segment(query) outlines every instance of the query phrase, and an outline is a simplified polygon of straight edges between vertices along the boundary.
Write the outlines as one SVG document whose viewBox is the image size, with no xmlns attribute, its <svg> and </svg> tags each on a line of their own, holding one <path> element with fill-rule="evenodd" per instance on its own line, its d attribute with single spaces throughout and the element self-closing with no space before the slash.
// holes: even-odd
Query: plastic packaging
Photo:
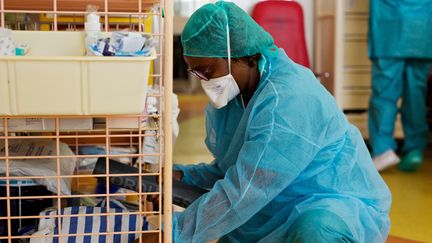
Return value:
<svg viewBox="0 0 432 243">
<path fill-rule="evenodd" d="M 106 146 L 81 146 L 79 149 L 79 154 L 82 155 L 103 155 L 107 154 L 105 147 Z M 113 154 L 117 155 L 121 154 L 128 155 L 137 153 L 137 149 L 133 147 L 129 148 L 121 147 L 110 147 L 110 151 L 109 154 Z M 89 170 L 93 170 L 96 163 L 97 162 L 97 158 L 82 158 L 80 161 L 80 170 L 82 171 Z M 117 157 L 116 160 L 122 163 L 127 164 L 133 163 L 133 158 L 129 157 L 125 156 L 127 157 Z"/>
<path fill-rule="evenodd" d="M 55 158 L 45 159 L 9 159 L 9 175 L 18 176 L 57 176 L 57 161 Z M 9 140 L 9 156 L 32 156 L 36 157 L 41 156 L 52 156 L 56 155 L 56 141 L 50 140 L 39 140 L 17 139 Z M 60 158 L 60 175 L 65 176 L 73 175 L 76 163 L 76 158 Z M 50 191 L 57 194 L 58 190 L 58 186 L 57 179 L 53 178 L 38 178 L 33 180 L 38 184 L 45 186 Z M 63 195 L 71 195 L 71 178 L 60 178 L 60 193 Z M 60 143 L 60 155 L 69 156 L 73 155 L 73 153 L 67 145 L 63 143 Z M 0 159 L 0 175 L 6 174 L 5 160 Z M 5 145 L 4 140 L 0 140 L 0 157 L 5 156 Z"/>
<path fill-rule="evenodd" d="M 0 26 L 0 56 L 15 56 L 15 49 L 14 40 L 12 35 L 12 31 L 8 29 L 2 28 Z"/>
<path fill-rule="evenodd" d="M 144 134 L 148 135 L 144 137 L 142 146 L 142 150 L 144 154 L 155 154 L 160 153 L 160 148 L 159 139 L 163 139 L 163 134 L 161 138 L 157 136 L 157 131 L 153 130 L 146 130 Z M 172 130 L 173 144 L 175 144 L 179 133 L 179 125 L 177 119 L 180 112 L 177 95 L 173 93 L 172 96 L 172 115 L 173 119 Z M 158 105 L 159 107 L 158 100 L 154 97 L 147 97 L 147 113 L 151 115 L 158 113 Z M 143 158 L 143 162 L 148 163 L 153 165 L 157 165 L 159 161 L 158 156 L 145 155 Z M 152 171 L 157 173 L 158 167 L 154 167 L 157 171 Z M 152 117 L 148 119 L 153 119 Z M 157 122 L 158 121 L 152 121 Z"/>
<path fill-rule="evenodd" d="M 153 47 L 153 37 L 149 34 L 145 33 L 127 32 L 122 31 L 120 32 L 113 32 L 111 37 L 105 38 L 99 38 L 96 45 L 89 46 L 94 55 L 99 56 L 126 56 L 130 57 L 135 56 L 147 56 L 151 55 L 151 50 Z"/>
</svg>

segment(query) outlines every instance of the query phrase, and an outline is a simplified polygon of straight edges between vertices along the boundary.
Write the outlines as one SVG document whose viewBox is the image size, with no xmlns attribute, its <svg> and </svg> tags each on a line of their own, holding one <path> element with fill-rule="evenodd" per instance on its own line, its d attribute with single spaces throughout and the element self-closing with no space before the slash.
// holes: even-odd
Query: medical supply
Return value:
<svg viewBox="0 0 432 243">
<path fill-rule="evenodd" d="M 15 47 L 14 40 L 12 35 L 12 31 L 8 29 L 0 27 L 0 56 L 15 56 Z"/>
<path fill-rule="evenodd" d="M 206 6 L 206 13 L 202 12 L 194 18 L 194 23 L 188 21 L 183 30 L 181 39 L 183 48 L 183 53 L 185 56 L 202 57 L 227 57 L 227 30 L 226 26 L 228 23 L 230 30 L 230 43 L 232 43 L 231 50 L 231 58 L 237 58 L 251 56 L 262 52 L 267 47 L 271 46 L 274 42 L 272 36 L 256 23 L 249 15 L 245 15 L 243 9 L 230 9 L 230 14 L 235 21 L 228 21 L 225 10 L 213 4 Z M 210 18 L 222 20 L 220 21 L 208 21 Z M 205 37 L 206 41 L 201 40 Z"/>
<path fill-rule="evenodd" d="M 153 46 L 153 39 L 151 35 L 143 33 L 127 32 L 113 32 L 110 38 L 103 38 L 98 40 L 97 44 L 92 47 L 92 51 L 94 55 L 101 56 L 150 56 L 150 51 Z"/>
<path fill-rule="evenodd" d="M 112 34 L 111 43 L 110 43 L 118 52 L 133 53 L 138 52 L 144 49 L 147 40 L 140 33 L 128 32 L 115 32 Z"/>
<path fill-rule="evenodd" d="M 44 158 L 39 159 L 37 156 L 56 156 L 57 146 L 56 141 L 50 140 L 39 140 L 17 139 L 9 140 L 9 145 L 8 152 L 10 157 L 15 156 L 32 156 L 37 157 L 30 159 L 9 159 L 9 175 L 18 176 L 32 176 L 43 177 L 33 179 L 37 184 L 46 186 L 48 190 L 56 194 L 60 192 L 61 195 L 71 195 L 71 178 L 60 178 L 58 183 L 56 178 L 45 178 L 44 176 L 57 176 L 57 159 L 53 158 Z M 76 162 L 76 158 L 60 158 L 60 175 L 65 176 L 72 175 L 75 169 Z M 65 143 L 60 143 L 60 155 L 65 156 L 70 156 L 75 155 Z M 5 159 L 0 159 L 0 174 L 6 174 Z M 0 157 L 5 155 L 5 141 L 0 139 Z"/>
<path fill-rule="evenodd" d="M 142 152 L 145 154 L 142 158 L 143 161 L 152 165 L 158 165 L 161 156 L 157 155 L 160 153 L 160 139 L 164 138 L 157 136 L 157 132 L 156 128 L 151 130 L 147 130 L 143 132 L 147 135 L 143 137 Z M 175 131 L 178 126 L 177 116 L 175 115 L 178 110 L 178 105 L 177 96 L 173 93 L 173 105 L 172 109 L 173 115 L 173 144 L 174 144 L 178 134 L 178 129 L 176 135 Z M 146 112 L 150 115 L 158 115 L 158 106 L 157 108 L 158 102 L 156 97 L 148 97 L 147 102 Z M 157 128 L 158 124 L 157 119 L 158 118 L 148 117 L 147 124 L 151 127 Z M 155 156 L 148 155 L 153 153 Z M 174 105 L 177 100 L 177 106 Z M 155 168 L 151 168 L 157 170 L 160 168 Z M 156 170 L 152 172 L 157 172 Z"/>
<path fill-rule="evenodd" d="M 93 48 L 98 44 L 98 40 L 100 35 L 101 25 L 99 21 L 100 21 L 100 17 L 97 13 L 97 7 L 90 5 L 87 8 L 88 15 L 86 16 L 85 29 L 85 35 L 86 53 L 89 57 L 90 56 L 94 55 Z"/>
<path fill-rule="evenodd" d="M 215 108 L 219 109 L 227 105 L 227 103 L 237 96 L 240 92 L 239 88 L 231 73 L 228 75 L 213 79 L 207 81 L 201 80 L 201 84 L 211 103 Z"/>
<path fill-rule="evenodd" d="M 135 159 L 127 155 L 137 154 L 137 149 L 134 147 L 119 147 L 111 146 L 108 154 L 115 155 L 120 155 L 124 153 L 125 157 L 116 157 L 115 160 L 125 164 L 132 164 Z M 107 155 L 106 146 L 80 146 L 77 152 L 81 155 Z M 98 159 L 99 158 L 81 158 L 80 161 L 80 170 L 83 171 L 88 170 L 92 171 Z"/>
<path fill-rule="evenodd" d="M 231 73 L 231 55 L 230 34 L 227 30 L 227 36 L 226 40 L 227 48 L 227 53 L 228 65 L 229 73 L 226 75 L 218 78 L 214 78 L 209 80 L 201 80 L 202 87 L 206 93 L 209 98 L 210 102 L 215 108 L 219 109 L 225 106 L 241 92 L 234 78 Z"/>
<path fill-rule="evenodd" d="M 158 137 L 156 129 L 151 129 L 149 130 L 145 130 L 145 135 L 143 139 L 142 152 L 146 155 L 143 155 L 142 160 L 143 162 L 151 164 L 150 168 L 152 172 L 158 172 L 159 168 L 158 164 L 160 160 L 160 156 L 158 155 L 160 152 L 160 139 L 164 140 L 164 134 Z M 173 121 L 172 128 L 172 140 L 175 145 L 179 132 L 179 124 L 177 119 L 180 112 L 178 102 L 178 98 L 176 94 L 172 94 L 172 117 Z M 149 115 L 156 115 L 160 112 L 158 110 L 159 104 L 159 100 L 154 97 L 148 97 L 147 104 L 147 111 Z M 157 128 L 158 124 L 157 119 L 152 117 L 148 117 L 148 123 L 149 127 L 153 128 Z M 161 101 L 163 103 L 163 96 Z M 153 153 L 155 155 L 149 155 Z M 137 161 L 140 162 L 140 160 Z"/>
<path fill-rule="evenodd" d="M 16 46 L 15 51 L 16 56 L 24 56 L 28 53 L 29 49 L 29 46 L 24 44 L 21 44 Z"/>
</svg>

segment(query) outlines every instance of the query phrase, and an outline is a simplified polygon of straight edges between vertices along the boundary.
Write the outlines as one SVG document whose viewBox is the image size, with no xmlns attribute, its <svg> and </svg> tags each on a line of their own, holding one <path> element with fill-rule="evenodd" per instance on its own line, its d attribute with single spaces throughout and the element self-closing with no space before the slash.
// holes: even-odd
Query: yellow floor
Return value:
<svg viewBox="0 0 432 243">
<path fill-rule="evenodd" d="M 180 113 L 179 117 L 180 127 L 180 132 L 175 145 L 173 158 L 174 162 L 185 164 L 204 162 L 211 162 L 213 158 L 207 149 L 204 142 L 205 136 L 205 127 L 204 110 L 207 103 L 207 97 L 203 94 L 199 95 L 179 95 Z"/>
<path fill-rule="evenodd" d="M 391 213 L 392 226 L 388 242 L 394 243 L 399 242 L 432 242 L 432 153 L 430 147 L 424 165 L 418 173 L 404 173 L 400 172 L 396 169 L 390 169 L 382 174 L 390 189 L 393 195 L 393 203 Z M 203 110 L 206 102 L 205 96 L 201 95 L 196 96 L 186 95 L 180 95 L 180 134 L 177 140 L 174 151 L 174 161 L 178 163 L 186 163 L 208 162 L 212 161 L 212 156 L 207 150 L 204 144 L 205 132 L 205 123 Z"/>
<path fill-rule="evenodd" d="M 424 242 L 432 242 L 432 155 L 430 152 L 431 148 L 430 147 L 428 153 L 426 156 L 426 160 L 422 168 L 416 173 L 403 173 L 394 168 L 388 171 L 383 172 L 382 174 L 392 193 L 393 197 L 393 201 L 391 213 L 392 226 L 391 231 L 392 235 Z"/>
<path fill-rule="evenodd" d="M 208 151 L 204 142 L 205 134 L 205 121 L 203 116 L 201 117 L 194 117 L 180 123 L 180 133 L 174 148 L 174 153 L 173 158 L 174 162 L 185 164 L 195 163 L 202 162 L 212 162 L 213 157 L 209 151 Z"/>
</svg>

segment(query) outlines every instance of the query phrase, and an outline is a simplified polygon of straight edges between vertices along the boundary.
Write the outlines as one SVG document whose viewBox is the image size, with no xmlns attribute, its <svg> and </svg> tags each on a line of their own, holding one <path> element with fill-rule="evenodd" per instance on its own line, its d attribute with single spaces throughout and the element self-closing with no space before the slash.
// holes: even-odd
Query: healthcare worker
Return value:
<svg viewBox="0 0 432 243">
<path fill-rule="evenodd" d="M 312 72 L 289 59 L 283 50 L 274 46 L 272 37 L 235 4 L 226 2 L 205 5 L 194 13 L 187 23 L 182 34 L 182 41 L 185 59 L 192 73 L 201 78 L 201 83 L 211 102 L 206 111 L 207 146 L 215 158 L 212 164 L 179 165 L 174 168 L 175 177 L 187 183 L 211 190 L 181 212 L 173 215 L 173 242 L 206 242 L 217 239 L 222 242 L 385 242 L 389 231 L 389 212 L 391 201 L 390 192 L 373 165 L 371 157 L 357 128 L 351 125 L 337 106 L 333 98 L 314 76 Z"/>
<path fill-rule="evenodd" d="M 369 55 L 372 62 L 372 92 L 369 110 L 369 128 L 370 140 L 376 169 L 381 170 L 386 168 L 399 163 L 399 167 L 402 171 L 416 171 L 423 161 L 423 153 L 428 141 L 428 127 L 426 119 L 426 102 L 427 79 L 430 68 L 430 62 L 432 58 L 432 0 L 370 0 Z M 401 162 L 395 152 L 397 148 L 393 135 L 395 123 L 398 111 L 398 101 L 402 96 L 402 103 L 400 111 L 402 120 L 404 135 L 404 146 L 402 150 L 402 156 Z"/>
</svg>

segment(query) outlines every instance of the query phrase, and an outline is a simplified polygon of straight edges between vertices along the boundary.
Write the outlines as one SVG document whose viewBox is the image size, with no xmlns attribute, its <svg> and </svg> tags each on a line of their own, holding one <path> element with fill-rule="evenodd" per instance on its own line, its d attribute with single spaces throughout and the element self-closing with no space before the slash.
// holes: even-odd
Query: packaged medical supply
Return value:
<svg viewBox="0 0 432 243">
<path fill-rule="evenodd" d="M 12 31 L 8 29 L 0 27 L 0 56 L 15 56 L 15 47 L 13 38 L 12 33 Z"/>
</svg>

